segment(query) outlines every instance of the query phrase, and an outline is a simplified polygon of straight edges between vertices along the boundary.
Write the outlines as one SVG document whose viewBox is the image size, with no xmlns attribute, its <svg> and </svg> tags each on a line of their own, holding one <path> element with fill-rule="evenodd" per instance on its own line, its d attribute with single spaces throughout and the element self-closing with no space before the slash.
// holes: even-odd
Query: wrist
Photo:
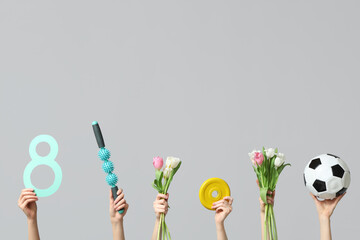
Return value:
<svg viewBox="0 0 360 240">
<path fill-rule="evenodd" d="M 162 214 L 158 214 L 160 215 L 156 215 L 156 221 L 159 222 L 160 222 L 160 221 Z M 165 215 L 164 216 L 165 218 Z"/>
<path fill-rule="evenodd" d="M 330 216 L 325 214 L 319 214 L 318 217 L 319 217 L 319 221 L 321 222 L 325 222 L 330 221 Z"/>
<path fill-rule="evenodd" d="M 27 217 L 27 220 L 29 223 L 33 223 L 37 222 L 37 216 L 35 215 L 31 217 Z"/>
<path fill-rule="evenodd" d="M 111 219 L 111 224 L 114 226 L 119 226 L 123 225 L 123 218 L 119 219 L 114 220 L 116 219 Z"/>
<path fill-rule="evenodd" d="M 217 230 L 224 229 L 224 220 L 220 220 L 222 221 L 215 221 L 216 227 Z"/>
</svg>

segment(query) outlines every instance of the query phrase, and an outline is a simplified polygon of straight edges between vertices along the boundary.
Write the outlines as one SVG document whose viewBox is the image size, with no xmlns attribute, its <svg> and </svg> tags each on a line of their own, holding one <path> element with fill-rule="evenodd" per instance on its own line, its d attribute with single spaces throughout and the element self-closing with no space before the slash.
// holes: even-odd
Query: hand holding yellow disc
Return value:
<svg viewBox="0 0 360 240">
<path fill-rule="evenodd" d="M 203 183 L 200 188 L 199 195 L 200 201 L 204 207 L 210 210 L 214 210 L 211 208 L 213 203 L 222 199 L 227 196 L 230 196 L 230 189 L 227 183 L 223 180 L 219 178 L 210 178 Z"/>
</svg>

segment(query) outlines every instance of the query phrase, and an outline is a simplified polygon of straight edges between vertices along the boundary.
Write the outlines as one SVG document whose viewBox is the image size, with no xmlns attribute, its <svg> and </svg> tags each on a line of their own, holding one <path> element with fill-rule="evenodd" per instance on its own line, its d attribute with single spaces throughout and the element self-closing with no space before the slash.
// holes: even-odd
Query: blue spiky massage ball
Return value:
<svg viewBox="0 0 360 240">
<path fill-rule="evenodd" d="M 98 153 L 99 158 L 104 161 L 108 160 L 110 158 L 111 154 L 109 150 L 105 148 L 101 148 Z"/>
<path fill-rule="evenodd" d="M 107 183 L 111 186 L 115 186 L 118 180 L 117 176 L 115 174 L 111 173 L 107 175 L 106 179 Z"/>
<path fill-rule="evenodd" d="M 104 161 L 103 165 L 102 166 L 102 167 L 104 171 L 104 172 L 109 173 L 110 173 L 114 170 L 114 166 L 112 162 L 110 161 Z"/>
</svg>

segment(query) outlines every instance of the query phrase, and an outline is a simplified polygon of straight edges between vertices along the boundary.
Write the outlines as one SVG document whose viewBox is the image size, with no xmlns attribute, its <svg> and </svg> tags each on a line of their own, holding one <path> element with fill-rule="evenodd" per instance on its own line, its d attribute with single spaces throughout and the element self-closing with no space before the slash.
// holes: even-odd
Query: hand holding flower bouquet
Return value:
<svg viewBox="0 0 360 240">
<path fill-rule="evenodd" d="M 181 166 L 181 162 L 179 158 L 171 157 L 167 157 L 166 165 L 162 171 L 161 169 L 163 166 L 163 159 L 160 157 L 153 157 L 153 164 L 155 168 L 155 174 L 156 178 L 152 184 L 153 188 L 157 190 L 159 194 L 160 193 L 166 195 L 171 182 L 174 176 L 180 167 Z M 171 239 L 170 233 L 167 226 L 165 222 L 165 215 L 163 212 L 160 217 L 160 222 L 157 236 L 157 240 L 163 239 L 163 240 L 167 239 Z"/>
<path fill-rule="evenodd" d="M 279 177 L 284 168 L 291 164 L 285 164 L 285 158 L 284 154 L 278 152 L 278 149 L 271 148 L 267 149 L 263 148 L 262 151 L 257 151 L 255 150 L 248 154 L 253 164 L 253 167 L 258 179 L 260 190 L 260 196 L 262 201 L 266 204 L 265 208 L 265 212 L 264 235 L 265 239 L 276 240 L 278 239 L 277 234 L 276 223 L 273 209 L 273 205 L 269 204 L 268 205 L 267 196 L 268 191 L 274 192 Z M 270 235 L 267 237 L 268 233 Z"/>
</svg>

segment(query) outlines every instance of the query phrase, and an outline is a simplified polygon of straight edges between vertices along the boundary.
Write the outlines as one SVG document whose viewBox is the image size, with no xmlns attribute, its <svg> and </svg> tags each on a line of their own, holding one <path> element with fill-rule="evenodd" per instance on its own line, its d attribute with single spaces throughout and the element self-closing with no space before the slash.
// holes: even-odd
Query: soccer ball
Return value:
<svg viewBox="0 0 360 240">
<path fill-rule="evenodd" d="M 311 193 L 320 199 L 332 199 L 341 195 L 346 192 L 349 187 L 351 181 L 349 168 L 343 160 L 336 156 L 331 154 L 323 154 L 316 157 L 311 160 L 310 161 L 305 168 L 304 173 L 304 181 L 305 185 Z"/>
</svg>

